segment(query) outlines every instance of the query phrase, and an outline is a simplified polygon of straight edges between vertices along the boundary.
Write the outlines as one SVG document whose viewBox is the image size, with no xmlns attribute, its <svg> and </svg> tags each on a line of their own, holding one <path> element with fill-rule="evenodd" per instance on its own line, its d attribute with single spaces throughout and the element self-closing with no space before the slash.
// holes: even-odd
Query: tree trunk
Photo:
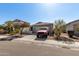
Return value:
<svg viewBox="0 0 79 59">
<path fill-rule="evenodd" d="M 60 35 L 57 35 L 56 38 L 58 40 L 60 40 Z"/>
<path fill-rule="evenodd" d="M 23 29 L 22 27 L 20 30 L 20 35 L 22 35 Z"/>
</svg>

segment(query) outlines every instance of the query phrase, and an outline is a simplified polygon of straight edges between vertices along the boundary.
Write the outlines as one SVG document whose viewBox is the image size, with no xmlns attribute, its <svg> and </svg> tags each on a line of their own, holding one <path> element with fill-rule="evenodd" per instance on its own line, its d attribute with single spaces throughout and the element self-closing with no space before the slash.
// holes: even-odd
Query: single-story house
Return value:
<svg viewBox="0 0 79 59">
<path fill-rule="evenodd" d="M 16 19 L 13 21 L 15 26 L 17 25 L 22 26 L 22 24 L 27 23 L 29 26 L 23 28 L 23 29 L 22 33 L 25 34 L 31 34 L 30 28 L 30 24 L 29 23 L 22 20 Z"/>
<path fill-rule="evenodd" d="M 35 33 L 37 33 L 35 32 L 41 29 L 41 28 L 45 28 L 49 31 L 49 35 L 51 35 L 53 31 L 53 23 L 42 22 L 38 22 L 38 23 L 32 25 L 31 28 L 32 32 Z"/>
<path fill-rule="evenodd" d="M 76 21 L 73 21 L 67 24 L 66 27 L 66 31 L 74 31 L 74 34 L 79 35 L 79 20 L 74 20 Z"/>
</svg>

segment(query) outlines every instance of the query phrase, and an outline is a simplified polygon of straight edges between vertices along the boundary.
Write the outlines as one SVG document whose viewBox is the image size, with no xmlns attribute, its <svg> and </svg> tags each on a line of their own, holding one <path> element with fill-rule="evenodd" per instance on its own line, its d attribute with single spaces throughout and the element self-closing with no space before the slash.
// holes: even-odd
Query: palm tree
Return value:
<svg viewBox="0 0 79 59">
<path fill-rule="evenodd" d="M 56 39 L 60 39 L 60 36 L 64 29 L 65 23 L 63 20 L 56 20 L 54 24 L 54 28 L 55 26 L 54 31 L 54 32 L 56 36 Z"/>
</svg>

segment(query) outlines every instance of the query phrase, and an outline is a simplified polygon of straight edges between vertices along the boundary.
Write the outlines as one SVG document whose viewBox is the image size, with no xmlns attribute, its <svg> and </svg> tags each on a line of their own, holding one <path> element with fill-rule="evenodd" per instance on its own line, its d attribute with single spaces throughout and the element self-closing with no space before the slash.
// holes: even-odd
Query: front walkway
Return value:
<svg viewBox="0 0 79 59">
<path fill-rule="evenodd" d="M 53 46 L 51 45 L 55 46 L 69 49 L 79 49 L 79 42 L 70 42 L 66 41 L 68 42 L 53 40 L 55 39 L 47 38 L 47 39 L 42 41 L 42 39 L 40 40 L 36 40 L 36 35 L 26 35 L 22 38 L 19 38 L 12 40 L 15 41 L 27 43 L 28 41 L 28 44 L 34 44 L 46 46 Z"/>
</svg>

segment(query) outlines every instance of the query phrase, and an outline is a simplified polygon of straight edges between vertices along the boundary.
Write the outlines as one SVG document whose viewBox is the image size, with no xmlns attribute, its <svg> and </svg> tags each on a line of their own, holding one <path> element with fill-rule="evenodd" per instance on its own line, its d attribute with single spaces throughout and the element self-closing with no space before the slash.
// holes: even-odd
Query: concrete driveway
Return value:
<svg viewBox="0 0 79 59">
<path fill-rule="evenodd" d="M 13 39 L 15 40 L 19 40 L 28 41 L 32 41 L 36 39 L 36 35 L 25 35 L 21 38 Z"/>
</svg>

